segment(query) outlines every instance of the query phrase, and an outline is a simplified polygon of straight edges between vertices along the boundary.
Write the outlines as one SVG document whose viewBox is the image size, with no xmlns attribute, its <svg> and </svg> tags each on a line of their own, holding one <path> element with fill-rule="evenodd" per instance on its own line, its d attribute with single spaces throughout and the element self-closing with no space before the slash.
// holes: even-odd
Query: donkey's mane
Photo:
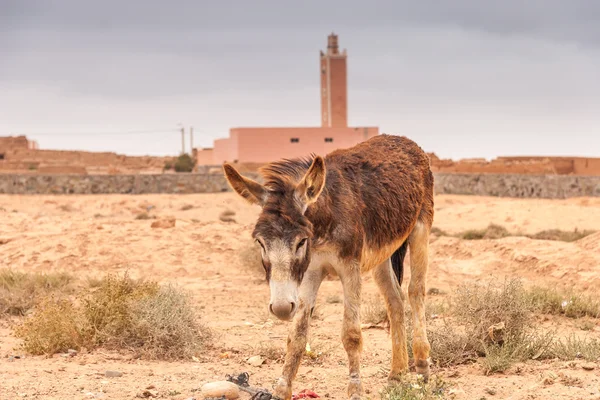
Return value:
<svg viewBox="0 0 600 400">
<path fill-rule="evenodd" d="M 292 185 L 297 184 L 307 172 L 316 156 L 314 153 L 304 157 L 289 159 L 285 158 L 271 163 L 259 169 L 259 171 L 263 177 L 265 187 L 272 191 L 284 191 Z"/>
</svg>

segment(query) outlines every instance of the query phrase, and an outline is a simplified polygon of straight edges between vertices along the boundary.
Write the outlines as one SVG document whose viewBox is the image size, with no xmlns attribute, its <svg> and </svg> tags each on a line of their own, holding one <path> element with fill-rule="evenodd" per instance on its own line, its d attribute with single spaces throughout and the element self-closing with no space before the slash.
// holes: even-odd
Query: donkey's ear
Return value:
<svg viewBox="0 0 600 400">
<path fill-rule="evenodd" d="M 321 193 L 325 185 L 326 173 L 325 162 L 321 156 L 316 156 L 310 167 L 305 175 L 296 187 L 296 195 L 297 199 L 300 203 L 303 213 L 309 205 L 315 202 Z"/>
<path fill-rule="evenodd" d="M 227 181 L 234 191 L 238 193 L 242 197 L 251 204 L 256 204 L 263 206 L 266 198 L 267 190 L 260 184 L 248 178 L 243 177 L 234 167 L 227 163 L 224 163 L 223 168 Z"/>
</svg>

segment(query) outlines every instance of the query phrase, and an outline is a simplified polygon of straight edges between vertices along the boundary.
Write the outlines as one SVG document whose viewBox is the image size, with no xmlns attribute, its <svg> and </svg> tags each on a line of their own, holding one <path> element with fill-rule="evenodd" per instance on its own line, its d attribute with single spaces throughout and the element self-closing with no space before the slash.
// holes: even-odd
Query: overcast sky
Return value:
<svg viewBox="0 0 600 400">
<path fill-rule="evenodd" d="M 338 33 L 340 46 L 348 50 L 349 122 L 352 126 L 380 126 L 380 132 L 406 135 L 444 158 L 493 157 L 500 155 L 565 155 L 600 156 L 600 0 L 455 0 L 449 1 L 379 0 L 305 0 L 301 1 L 233 0 L 196 1 L 120 0 L 0 0 L 0 136 L 24 134 L 38 141 L 41 148 L 114 151 L 130 154 L 176 154 L 181 147 L 176 124 L 195 127 L 195 143 L 208 148 L 215 138 L 226 137 L 231 126 L 315 126 L 320 124 L 319 72 L 318 57 L 331 31 Z"/>
</svg>

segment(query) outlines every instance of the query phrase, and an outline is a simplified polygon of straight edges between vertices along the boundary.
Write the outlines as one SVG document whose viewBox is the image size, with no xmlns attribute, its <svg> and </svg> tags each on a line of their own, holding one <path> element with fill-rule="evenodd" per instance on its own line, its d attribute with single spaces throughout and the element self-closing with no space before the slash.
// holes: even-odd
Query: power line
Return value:
<svg viewBox="0 0 600 400">
<path fill-rule="evenodd" d="M 87 135 L 110 136 L 128 135 L 145 134 L 153 134 L 176 133 L 180 131 L 178 129 L 170 128 L 171 129 L 159 130 L 147 130 L 111 132 L 106 131 L 100 132 L 87 131 L 73 132 L 18 132 L 15 134 L 26 136 L 80 136 Z"/>
</svg>

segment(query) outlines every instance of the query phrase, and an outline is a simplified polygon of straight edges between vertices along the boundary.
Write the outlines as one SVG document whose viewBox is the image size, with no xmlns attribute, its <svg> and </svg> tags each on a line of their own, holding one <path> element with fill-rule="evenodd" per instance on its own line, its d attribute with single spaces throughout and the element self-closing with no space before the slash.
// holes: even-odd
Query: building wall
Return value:
<svg viewBox="0 0 600 400">
<path fill-rule="evenodd" d="M 201 149 L 197 149 L 196 154 L 196 161 L 198 165 L 210 165 L 214 164 L 214 149 L 212 148 L 203 148 Z"/>
<path fill-rule="evenodd" d="M 238 159 L 237 143 L 235 139 L 230 134 L 230 137 L 225 139 L 219 139 L 214 141 L 213 154 L 213 164 L 221 164 L 226 161 L 232 162 Z"/>
<path fill-rule="evenodd" d="M 378 127 L 337 128 L 306 127 L 262 127 L 257 128 L 232 128 L 230 134 L 230 138 L 215 141 L 213 164 L 220 164 L 226 161 L 231 162 L 236 161 L 240 163 L 264 163 L 283 158 L 303 157 L 313 153 L 324 155 L 336 149 L 350 147 L 379 134 Z M 325 138 L 332 138 L 333 142 L 326 142 Z M 298 142 L 292 142 L 291 139 L 298 139 Z"/>
</svg>

